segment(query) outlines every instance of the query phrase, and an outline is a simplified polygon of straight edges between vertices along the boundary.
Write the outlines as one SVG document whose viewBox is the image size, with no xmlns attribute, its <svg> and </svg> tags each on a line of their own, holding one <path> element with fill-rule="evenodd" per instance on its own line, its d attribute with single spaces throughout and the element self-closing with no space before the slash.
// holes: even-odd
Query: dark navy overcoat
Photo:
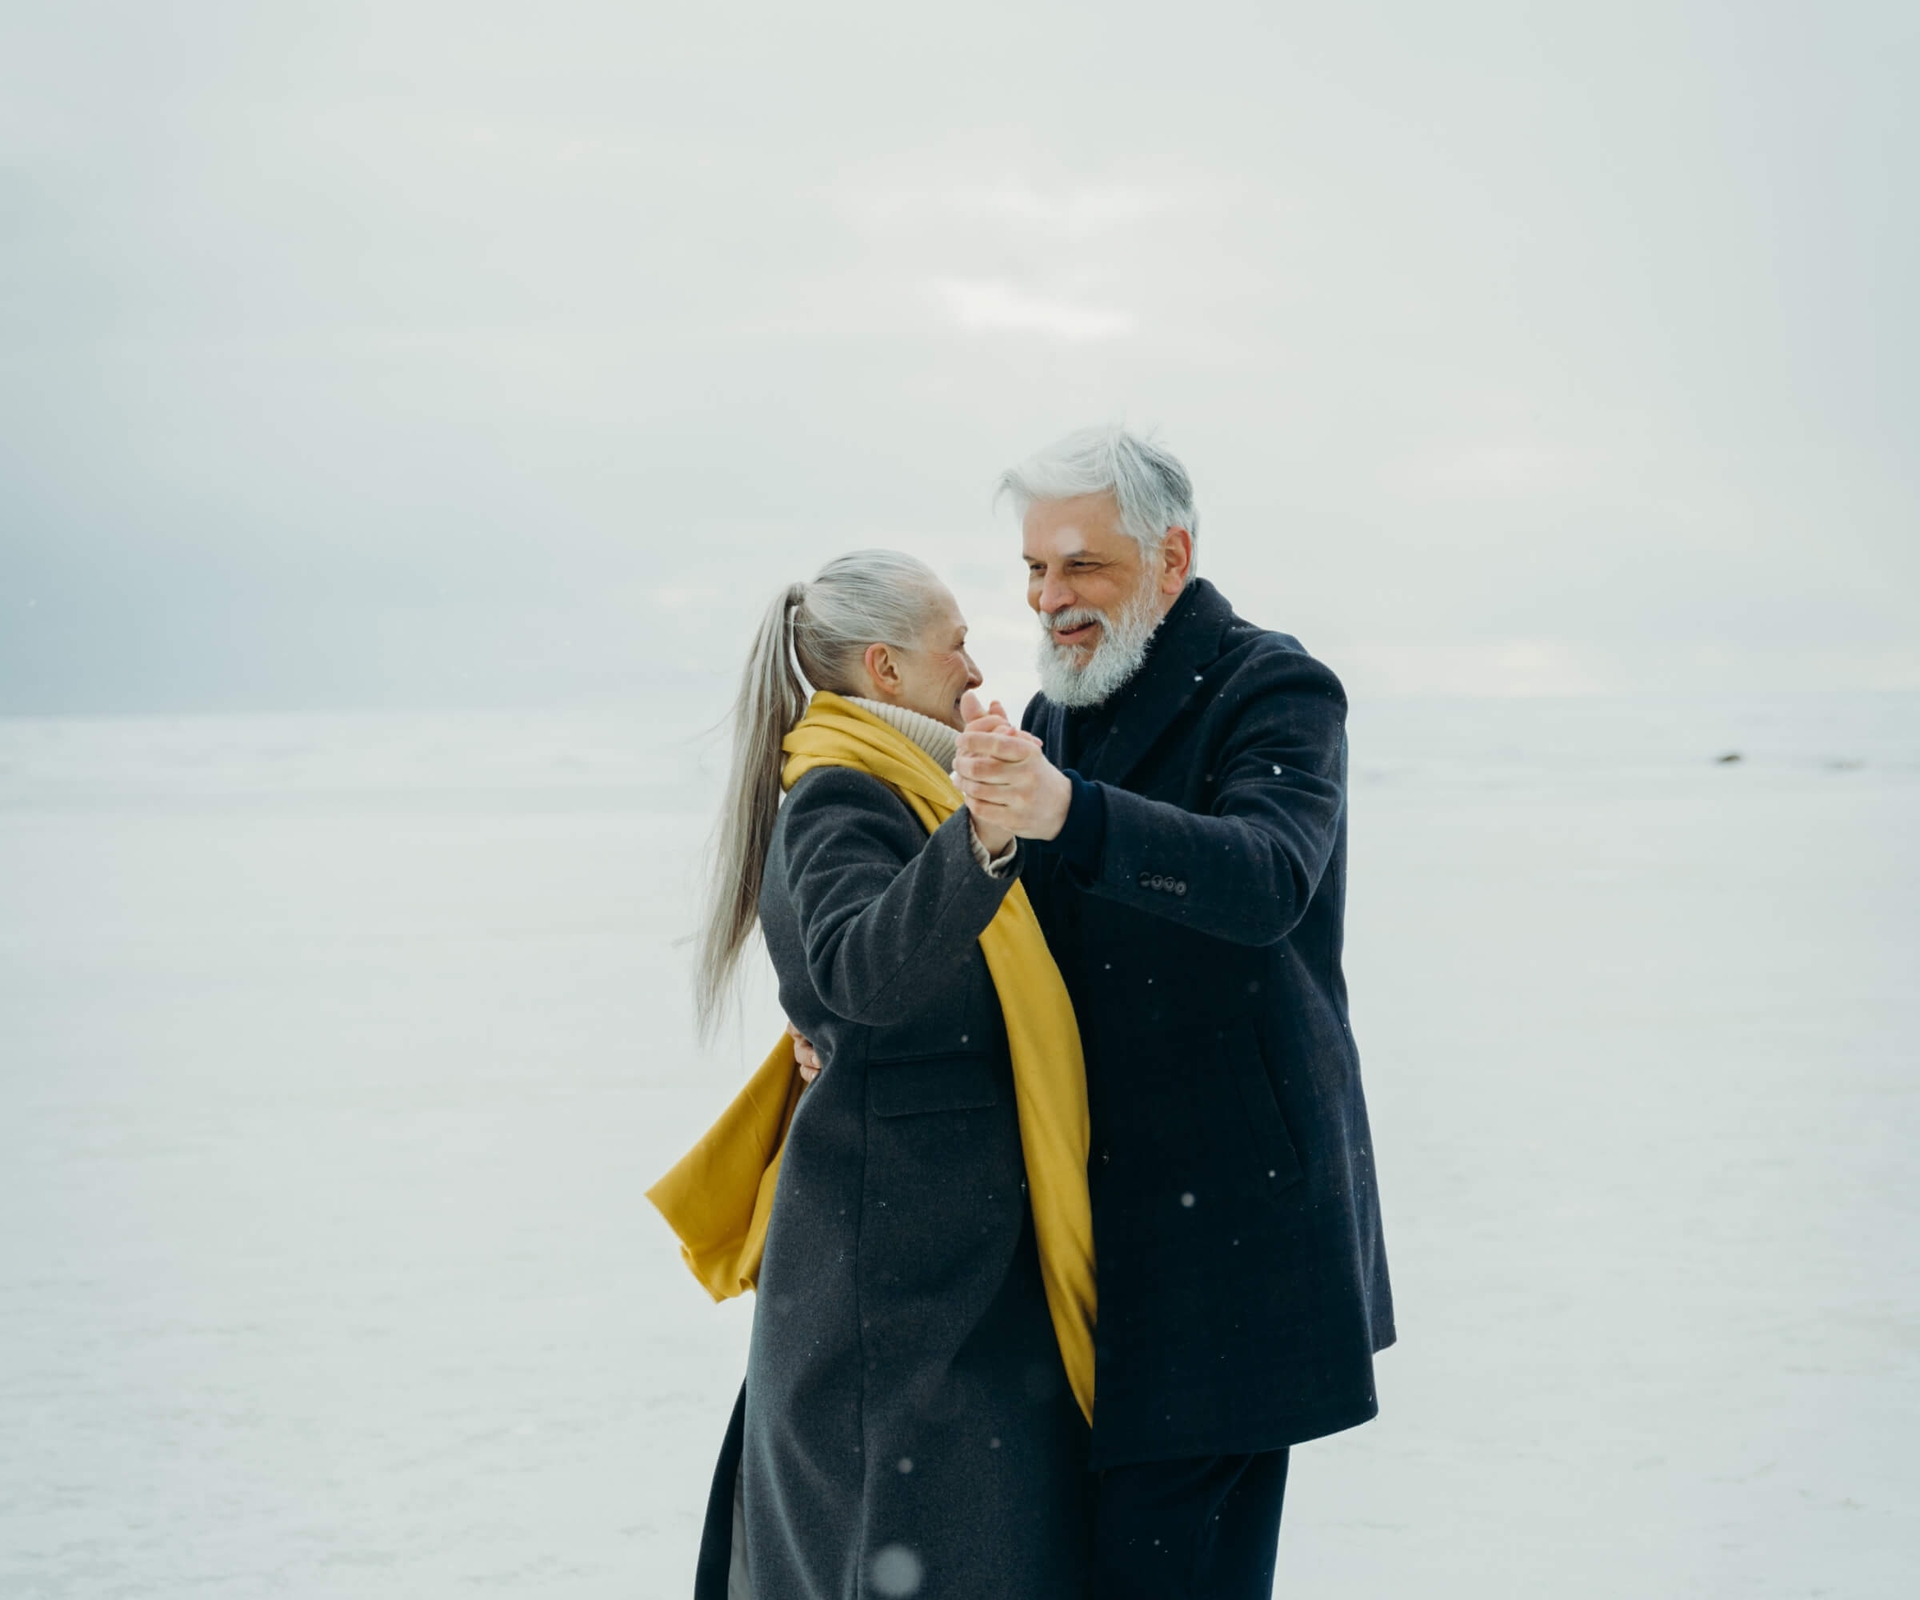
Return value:
<svg viewBox="0 0 1920 1600">
<path fill-rule="evenodd" d="M 1293 639 L 1242 620 L 1212 585 L 1199 579 L 1175 602 L 1138 674 L 1100 708 L 1070 711 L 1037 696 L 1023 717 L 1055 763 L 1099 784 L 1105 834 L 1091 868 L 1051 847 L 1029 849 L 1024 877 L 1076 1004 L 1088 1068 L 1094 1141 L 1090 1170 L 1099 1282 L 1093 1465 L 1274 1449 L 1356 1425 L 1377 1412 L 1372 1357 L 1395 1338 L 1372 1144 L 1341 963 L 1347 816 L 1345 697 L 1337 678 Z"/>
</svg>

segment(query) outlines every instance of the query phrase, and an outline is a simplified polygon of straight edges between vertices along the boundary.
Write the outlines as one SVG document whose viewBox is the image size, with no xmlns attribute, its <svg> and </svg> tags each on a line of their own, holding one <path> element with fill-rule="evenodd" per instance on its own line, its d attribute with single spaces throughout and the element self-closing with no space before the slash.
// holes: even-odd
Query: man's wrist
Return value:
<svg viewBox="0 0 1920 1600">
<path fill-rule="evenodd" d="M 1048 842 L 1056 840 L 1066 825 L 1070 812 L 1074 794 L 1073 782 L 1066 772 L 1052 767 L 1047 782 L 1050 792 L 1049 818 L 1052 831 L 1037 833 L 1032 837 Z"/>
<path fill-rule="evenodd" d="M 1101 869 L 1106 833 L 1106 802 L 1101 786 L 1084 778 L 1072 769 L 1062 769 L 1071 786 L 1072 795 L 1066 819 L 1051 845 L 1069 865 L 1086 877 L 1097 877 Z"/>
</svg>

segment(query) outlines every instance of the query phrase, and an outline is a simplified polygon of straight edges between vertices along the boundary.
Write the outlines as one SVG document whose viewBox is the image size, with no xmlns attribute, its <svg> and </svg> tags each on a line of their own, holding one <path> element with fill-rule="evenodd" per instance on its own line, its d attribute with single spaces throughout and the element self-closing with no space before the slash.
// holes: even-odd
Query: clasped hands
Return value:
<svg viewBox="0 0 1920 1600">
<path fill-rule="evenodd" d="M 1045 757 L 1040 739 L 1014 726 L 997 700 L 985 708 L 971 691 L 961 702 L 965 727 L 959 739 L 954 775 L 965 800 L 974 832 L 991 854 L 999 854 L 1014 838 L 1053 839 L 1064 826 L 1072 795 L 1071 781 Z M 823 1066 L 814 1044 L 789 1022 L 787 1031 L 793 1038 L 798 1069 L 803 1080 L 811 1084 Z"/>
<path fill-rule="evenodd" d="M 1057 837 L 1065 823 L 1072 796 L 1072 781 L 1049 761 L 1037 736 L 1014 727 L 998 700 L 983 708 L 977 695 L 968 692 L 961 705 L 965 725 L 958 742 L 954 776 L 967 805 L 976 835 L 989 851 L 996 854 L 1015 838 L 1050 840 Z"/>
</svg>

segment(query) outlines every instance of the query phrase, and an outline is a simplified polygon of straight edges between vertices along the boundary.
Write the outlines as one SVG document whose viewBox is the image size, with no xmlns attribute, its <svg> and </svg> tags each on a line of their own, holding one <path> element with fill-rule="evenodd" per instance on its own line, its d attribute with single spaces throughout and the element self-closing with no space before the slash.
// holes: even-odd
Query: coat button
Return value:
<svg viewBox="0 0 1920 1600">
<path fill-rule="evenodd" d="M 1153 886 L 1151 873 L 1141 872 L 1138 876 L 1137 881 L 1140 888 L 1149 888 Z"/>
<path fill-rule="evenodd" d="M 1176 880 L 1173 885 L 1173 892 L 1178 896 L 1184 896 L 1188 891 L 1188 887 L 1185 881 Z"/>
</svg>

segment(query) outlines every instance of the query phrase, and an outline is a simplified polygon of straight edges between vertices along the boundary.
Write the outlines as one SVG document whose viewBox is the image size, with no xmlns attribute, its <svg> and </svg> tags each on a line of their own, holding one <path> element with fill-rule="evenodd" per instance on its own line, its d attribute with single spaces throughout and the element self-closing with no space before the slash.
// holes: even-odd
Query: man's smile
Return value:
<svg viewBox="0 0 1920 1600">
<path fill-rule="evenodd" d="M 1056 645 L 1074 647 L 1091 644 L 1100 625 L 1096 622 L 1090 621 L 1064 628 L 1050 628 L 1049 633 Z"/>
</svg>

